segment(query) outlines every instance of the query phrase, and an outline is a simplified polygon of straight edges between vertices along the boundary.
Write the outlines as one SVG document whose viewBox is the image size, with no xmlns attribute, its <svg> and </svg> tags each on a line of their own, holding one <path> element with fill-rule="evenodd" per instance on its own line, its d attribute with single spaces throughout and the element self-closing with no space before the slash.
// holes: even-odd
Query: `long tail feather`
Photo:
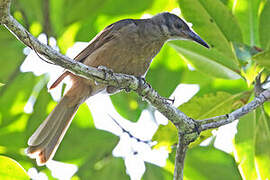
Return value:
<svg viewBox="0 0 270 180">
<path fill-rule="evenodd" d="M 31 137 L 28 141 L 29 146 L 26 150 L 27 155 L 28 155 L 32 158 L 36 158 L 36 160 L 38 165 L 44 165 L 47 161 L 53 157 L 56 151 L 72 120 L 74 115 L 76 112 L 80 104 L 71 103 L 71 99 L 65 95 L 60 101 L 55 108 L 39 127 Z"/>
</svg>

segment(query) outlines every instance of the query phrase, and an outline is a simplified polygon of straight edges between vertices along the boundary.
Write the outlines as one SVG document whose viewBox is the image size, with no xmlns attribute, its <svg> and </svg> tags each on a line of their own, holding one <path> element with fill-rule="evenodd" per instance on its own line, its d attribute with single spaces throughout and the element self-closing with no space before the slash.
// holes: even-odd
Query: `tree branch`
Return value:
<svg viewBox="0 0 270 180">
<path fill-rule="evenodd" d="M 174 176 L 174 180 L 183 180 L 184 161 L 185 160 L 186 152 L 188 148 L 188 144 L 184 143 L 185 142 L 184 139 L 185 139 L 184 134 L 180 133 L 178 133 L 178 141 L 176 153 L 175 162 Z"/>
</svg>

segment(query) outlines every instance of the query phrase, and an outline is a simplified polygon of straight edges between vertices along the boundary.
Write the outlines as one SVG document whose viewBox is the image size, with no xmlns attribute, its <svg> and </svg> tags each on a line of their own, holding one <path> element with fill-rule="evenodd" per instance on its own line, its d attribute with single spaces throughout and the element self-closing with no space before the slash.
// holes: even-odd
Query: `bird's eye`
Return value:
<svg viewBox="0 0 270 180">
<path fill-rule="evenodd" d="M 177 23 L 175 24 L 175 28 L 179 29 L 183 26 L 181 24 Z"/>
</svg>

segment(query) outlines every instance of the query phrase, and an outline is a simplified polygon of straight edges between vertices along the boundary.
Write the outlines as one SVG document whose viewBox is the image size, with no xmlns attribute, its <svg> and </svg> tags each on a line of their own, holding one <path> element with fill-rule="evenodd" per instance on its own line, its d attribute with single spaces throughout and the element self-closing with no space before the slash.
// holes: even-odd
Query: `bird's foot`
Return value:
<svg viewBox="0 0 270 180">
<path fill-rule="evenodd" d="M 107 73 L 111 75 L 113 75 L 113 70 L 108 68 L 105 66 L 98 66 L 98 69 L 102 70 L 105 74 Z"/>
<path fill-rule="evenodd" d="M 143 87 L 148 86 L 151 90 L 152 88 L 152 86 L 146 81 L 145 77 L 136 77 L 138 78 L 140 83 L 140 87 Z"/>
</svg>

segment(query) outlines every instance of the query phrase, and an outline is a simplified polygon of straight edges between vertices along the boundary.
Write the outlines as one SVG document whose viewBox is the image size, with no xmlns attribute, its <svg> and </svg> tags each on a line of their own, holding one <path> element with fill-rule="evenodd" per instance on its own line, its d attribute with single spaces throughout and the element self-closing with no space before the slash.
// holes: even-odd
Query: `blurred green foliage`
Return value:
<svg viewBox="0 0 270 180">
<path fill-rule="evenodd" d="M 266 76 L 270 66 L 270 0 L 141 0 L 136 1 L 116 0 L 59 0 L 55 1 L 43 0 L 21 0 L 12 2 L 12 15 L 30 31 L 33 35 L 37 36 L 42 32 L 57 39 L 58 46 L 63 54 L 77 41 L 90 41 L 98 32 L 111 23 L 124 18 L 139 18 L 144 14 L 154 14 L 165 11 L 171 11 L 176 8 L 180 8 L 181 12 L 180 16 L 192 24 L 192 28 L 211 46 L 210 51 L 192 42 L 182 41 L 171 42 L 164 46 L 153 62 L 145 79 L 163 96 L 168 97 L 180 83 L 193 84 L 198 84 L 200 88 L 199 92 L 190 100 L 178 108 L 194 119 L 201 119 L 227 113 L 243 105 L 252 99 L 253 81 L 259 71 L 263 71 Z M 0 179 L 24 179 L 28 178 L 22 167 L 27 170 L 31 167 L 36 166 L 35 162 L 24 155 L 23 151 L 26 146 L 28 138 L 52 109 L 55 103 L 48 93 L 45 85 L 47 81 L 46 76 L 35 76 L 31 73 L 20 73 L 20 67 L 25 57 L 22 51 L 24 46 L 9 32 L 4 27 L 0 26 L 0 135 L 0 154 L 5 155 L 0 157 Z M 186 158 L 184 174 L 186 179 L 258 179 L 270 179 L 270 134 L 269 103 L 262 107 L 241 118 L 237 126 L 238 130 L 234 142 L 233 154 L 228 154 L 215 148 L 210 145 L 206 147 L 197 146 L 201 141 L 213 135 L 211 131 L 203 132 L 198 140 L 192 144 Z M 75 164 L 79 167 L 74 179 L 128 179 L 122 159 L 113 157 L 112 152 L 118 141 L 118 137 L 110 133 L 95 128 L 91 112 L 86 105 L 82 104 L 54 159 Z M 142 179 L 147 180 L 158 179 L 162 180 L 172 179 L 175 148 L 177 137 L 176 128 L 170 123 L 166 126 L 160 126 L 154 137 L 158 143 L 155 148 L 167 147 L 171 152 L 165 167 L 160 167 L 146 163 L 146 171 Z M 121 92 L 111 97 L 115 109 L 126 119 L 136 122 L 139 118 L 142 111 L 148 107 L 147 103 L 143 101 L 134 93 Z M 34 96 L 33 112 L 27 114 L 23 109 L 31 96 Z M 46 173 L 51 180 L 52 174 L 44 167 L 36 167 L 39 171 Z M 34 88 L 38 83 L 41 87 L 39 92 Z M 188 64 L 195 68 L 191 70 Z M 15 159 L 17 163 L 8 157 Z"/>
<path fill-rule="evenodd" d="M 25 180 L 29 179 L 29 177 L 24 169 L 14 160 L 8 157 L 4 156 L 0 156 L 0 164 L 2 165 L 0 171 L 0 175 L 1 179 L 14 180 Z"/>
</svg>

